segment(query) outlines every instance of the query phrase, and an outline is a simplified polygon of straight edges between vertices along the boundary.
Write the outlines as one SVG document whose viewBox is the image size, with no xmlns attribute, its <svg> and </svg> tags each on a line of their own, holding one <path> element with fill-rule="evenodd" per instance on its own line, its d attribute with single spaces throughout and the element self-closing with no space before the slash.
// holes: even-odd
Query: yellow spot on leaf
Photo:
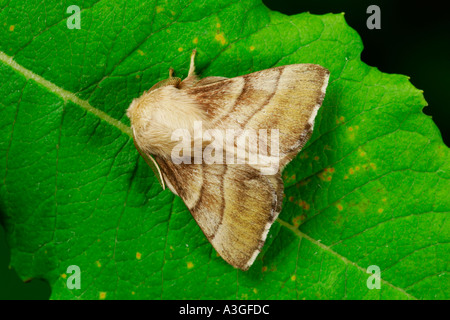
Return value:
<svg viewBox="0 0 450 320">
<path fill-rule="evenodd" d="M 135 295 L 135 292 L 133 291 L 130 293 L 133 295 Z"/>
<path fill-rule="evenodd" d="M 178 49 L 179 52 L 182 52 L 183 50 L 182 46 L 181 48 L 180 46 Z"/>
<path fill-rule="evenodd" d="M 291 277 L 291 281 L 295 281 L 296 279 L 296 275 L 292 275 Z"/>
<path fill-rule="evenodd" d="M 297 227 L 300 225 L 301 216 L 296 216 L 298 217 L 295 217 L 292 219 L 293 223 L 294 226 Z"/>
<path fill-rule="evenodd" d="M 376 165 L 374 163 L 370 163 L 370 165 L 372 168 L 372 169 L 376 170 Z"/>
<path fill-rule="evenodd" d="M 138 252 L 136 254 L 136 259 L 140 260 L 141 258 L 141 254 L 142 253 Z"/>
<path fill-rule="evenodd" d="M 96 261 L 96 263 L 97 267 L 101 267 L 101 263 L 98 261 Z"/>
<path fill-rule="evenodd" d="M 354 174 L 354 169 L 352 168 L 350 168 L 349 171 L 350 174 Z"/>
<path fill-rule="evenodd" d="M 166 29 L 166 31 L 167 33 L 171 33 L 171 29 Z"/>
<path fill-rule="evenodd" d="M 61 277 L 64 279 L 68 278 L 67 277 L 67 275 L 65 274 L 61 274 Z"/>
<path fill-rule="evenodd" d="M 355 170 L 358 171 L 360 170 L 360 167 L 359 166 L 355 166 Z"/>
<path fill-rule="evenodd" d="M 136 75 L 136 79 L 139 79 L 140 77 L 140 75 Z"/>
<path fill-rule="evenodd" d="M 258 291 L 256 288 L 255 289 L 254 287 L 253 291 L 256 295 Z"/>
<path fill-rule="evenodd" d="M 156 10 L 158 14 L 159 13 L 165 10 L 163 9 L 165 8 L 158 6 L 156 6 Z"/>
<path fill-rule="evenodd" d="M 295 181 L 296 177 L 296 176 L 294 173 L 292 176 L 288 177 L 289 176 L 284 176 L 285 182 L 290 182 Z"/>
<path fill-rule="evenodd" d="M 385 202 L 388 200 L 385 198 L 383 198 L 382 201 Z"/>
<path fill-rule="evenodd" d="M 304 209 L 304 210 L 308 210 L 310 209 L 310 205 L 305 201 L 303 200 L 299 200 L 298 203 L 298 205 Z"/>
<path fill-rule="evenodd" d="M 379 208 L 378 211 L 378 213 L 381 213 L 385 210 L 383 208 Z"/>
<path fill-rule="evenodd" d="M 348 130 L 348 131 L 352 132 L 353 131 L 353 127 L 349 127 Z"/>
<path fill-rule="evenodd" d="M 355 129 L 358 130 L 359 128 L 358 124 L 357 126 L 356 124 Z"/>
<path fill-rule="evenodd" d="M 332 180 L 332 176 L 329 174 L 332 174 L 334 172 L 334 168 L 326 168 L 321 172 L 317 174 L 318 178 L 324 181 L 330 181 Z"/>
<path fill-rule="evenodd" d="M 143 51 L 139 49 L 138 51 L 137 49 L 138 55 L 139 53 L 142 57 L 144 54 L 144 52 Z"/>
<path fill-rule="evenodd" d="M 318 161 L 320 159 L 317 155 L 316 157 L 315 155 L 314 160 Z"/>
<path fill-rule="evenodd" d="M 267 266 L 263 266 L 262 268 L 262 272 L 266 272 L 267 270 Z"/>
<path fill-rule="evenodd" d="M 255 49 L 255 47 L 254 46 L 250 46 L 249 50 L 250 48 L 250 51 L 254 51 Z"/>
<path fill-rule="evenodd" d="M 9 28 L 10 31 L 13 32 L 15 28 L 14 24 L 13 26 L 12 24 Z"/>
<path fill-rule="evenodd" d="M 193 43 L 196 44 L 198 44 L 198 37 L 197 37 L 193 39 Z"/>
<path fill-rule="evenodd" d="M 304 186 L 308 184 L 311 180 L 312 179 L 308 179 L 300 181 L 300 186 Z"/>
<path fill-rule="evenodd" d="M 187 267 L 188 269 L 192 269 L 194 266 L 195 265 L 191 262 L 187 262 Z"/>
<path fill-rule="evenodd" d="M 362 151 L 360 153 L 361 158 L 362 157 L 366 156 L 366 152 Z"/>
<path fill-rule="evenodd" d="M 99 296 L 99 300 L 100 299 L 102 300 L 106 298 L 106 292 L 100 292 Z"/>
<path fill-rule="evenodd" d="M 220 22 L 219 24 L 218 22 L 216 25 L 217 28 L 220 28 L 221 26 Z"/>
<path fill-rule="evenodd" d="M 342 116 L 338 117 L 336 120 L 336 124 L 339 124 L 344 122 L 345 120 L 346 119 Z"/>
<path fill-rule="evenodd" d="M 344 210 L 344 206 L 343 208 L 342 204 L 338 203 L 336 206 L 336 209 L 337 207 L 339 211 L 340 211 Z"/>
<path fill-rule="evenodd" d="M 218 33 L 220 34 L 216 34 L 215 39 L 221 43 L 223 45 L 224 45 L 228 42 L 227 41 L 225 38 L 223 33 Z"/>
<path fill-rule="evenodd" d="M 344 177 L 344 180 L 347 180 L 348 178 L 348 176 L 346 174 Z"/>
</svg>

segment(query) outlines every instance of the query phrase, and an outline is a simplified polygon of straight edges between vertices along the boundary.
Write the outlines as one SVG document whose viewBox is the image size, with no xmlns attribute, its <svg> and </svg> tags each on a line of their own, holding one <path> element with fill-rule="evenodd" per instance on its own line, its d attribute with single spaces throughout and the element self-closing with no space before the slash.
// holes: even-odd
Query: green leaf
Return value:
<svg viewBox="0 0 450 320">
<path fill-rule="evenodd" d="M 361 62 L 362 43 L 357 33 L 348 26 L 342 14 L 285 16 L 267 9 L 258 1 L 176 1 L 169 4 L 152 1 L 79 1 L 81 12 L 81 29 L 68 29 L 66 8 L 74 3 L 67 1 L 47 1 L 34 4 L 12 0 L 0 2 L 0 171 L 3 182 L 0 187 L 0 209 L 11 249 L 11 264 L 23 279 L 44 278 L 52 285 L 52 299 L 160 299 L 450 299 L 449 256 L 450 225 L 447 217 L 450 207 L 449 152 L 432 120 L 421 112 L 425 103 L 421 92 L 413 87 L 405 76 L 385 74 Z M 180 199 L 168 190 L 163 191 L 153 173 L 134 148 L 125 111 L 132 100 L 159 80 L 166 78 L 169 67 L 173 67 L 179 76 L 186 77 L 191 50 L 196 47 L 198 51 L 197 70 L 203 76 L 236 76 L 276 66 L 297 63 L 316 63 L 330 69 L 331 77 L 324 104 L 317 117 L 313 136 L 302 152 L 284 171 L 286 201 L 283 211 L 271 230 L 263 251 L 248 272 L 237 271 L 218 257 Z M 67 289 L 67 267 L 77 264 L 81 271 L 81 289 Z M 369 289 L 367 270 L 373 264 L 381 269 L 381 289 Z"/>
</svg>

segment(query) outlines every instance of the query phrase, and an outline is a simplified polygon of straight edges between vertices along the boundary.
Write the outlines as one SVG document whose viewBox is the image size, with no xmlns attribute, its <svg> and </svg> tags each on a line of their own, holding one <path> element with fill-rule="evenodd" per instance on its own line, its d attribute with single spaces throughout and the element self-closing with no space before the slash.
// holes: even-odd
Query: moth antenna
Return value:
<svg viewBox="0 0 450 320">
<path fill-rule="evenodd" d="M 181 82 L 178 88 L 181 89 L 192 87 L 199 81 L 198 77 L 195 73 L 195 58 L 197 51 L 196 49 L 193 49 L 190 59 L 190 65 L 187 77 Z"/>
<path fill-rule="evenodd" d="M 193 49 L 190 59 L 190 65 L 188 75 L 188 77 L 195 75 L 195 62 L 194 62 L 197 51 L 196 49 Z"/>
<path fill-rule="evenodd" d="M 172 78 L 174 73 L 174 70 L 171 66 L 169 69 L 169 78 Z"/>
</svg>

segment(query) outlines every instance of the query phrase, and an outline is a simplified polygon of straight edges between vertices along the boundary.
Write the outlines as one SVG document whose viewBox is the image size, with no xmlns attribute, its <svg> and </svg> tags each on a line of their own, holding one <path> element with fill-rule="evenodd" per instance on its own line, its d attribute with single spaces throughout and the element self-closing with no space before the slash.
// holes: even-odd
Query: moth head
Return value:
<svg viewBox="0 0 450 320">
<path fill-rule="evenodd" d="M 176 141 L 172 141 L 172 134 L 178 129 L 182 129 L 193 133 L 194 122 L 207 120 L 206 114 L 200 104 L 190 95 L 184 90 L 178 88 L 170 82 L 164 82 L 163 84 L 158 83 L 149 90 L 143 93 L 140 97 L 133 100 L 127 111 L 127 115 L 130 119 L 131 125 L 133 130 L 135 141 L 143 151 L 165 157 L 170 157 L 173 146 Z"/>
<path fill-rule="evenodd" d="M 130 119 L 132 126 L 133 124 L 133 120 L 137 120 L 139 116 L 142 111 L 139 111 L 139 106 L 146 102 L 146 100 L 151 100 L 151 92 L 156 90 L 165 86 L 171 86 L 178 87 L 182 79 L 175 77 L 170 77 L 170 78 L 158 82 L 154 85 L 148 90 L 143 93 L 140 97 L 133 100 L 130 106 L 127 111 L 127 115 Z"/>
<path fill-rule="evenodd" d="M 129 119 L 130 119 L 131 125 L 133 128 L 133 122 L 135 122 L 136 118 L 138 115 L 137 109 L 139 104 L 138 99 L 133 99 L 133 100 L 128 109 L 126 113 Z"/>
</svg>

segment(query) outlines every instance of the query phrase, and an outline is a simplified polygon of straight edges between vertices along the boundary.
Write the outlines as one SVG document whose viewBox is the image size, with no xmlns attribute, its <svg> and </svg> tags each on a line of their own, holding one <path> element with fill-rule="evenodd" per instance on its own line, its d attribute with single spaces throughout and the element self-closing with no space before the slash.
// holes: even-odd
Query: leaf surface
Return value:
<svg viewBox="0 0 450 320">
<path fill-rule="evenodd" d="M 69 1 L 27 3 L 11 0 L 0 3 L 0 175 L 4 176 L 0 189 L 0 209 L 11 249 L 11 264 L 24 279 L 40 277 L 51 283 L 53 299 L 449 299 L 450 224 L 447 218 L 450 206 L 449 152 L 432 120 L 421 112 L 426 103 L 420 91 L 413 87 L 405 76 L 386 74 L 361 62 L 362 43 L 356 32 L 347 26 L 342 14 L 286 16 L 269 10 L 258 1 L 175 1 L 168 3 L 152 1 L 81 1 L 81 29 L 67 29 Z M 285 198 L 283 211 L 271 230 L 263 251 L 248 272 L 237 271 L 219 258 L 180 199 L 168 190 L 163 192 L 154 175 L 134 147 L 125 111 L 132 100 L 158 81 L 167 77 L 169 67 L 173 67 L 179 76 L 186 77 L 192 48 L 198 49 L 197 70 L 202 76 L 236 76 L 276 66 L 298 63 L 317 63 L 330 70 L 331 76 L 324 103 L 317 117 L 313 136 L 305 148 L 284 171 Z M 67 289 L 69 265 L 78 265 L 81 271 L 81 289 Z M 381 289 L 369 289 L 367 269 L 374 264 L 381 269 Z"/>
</svg>

